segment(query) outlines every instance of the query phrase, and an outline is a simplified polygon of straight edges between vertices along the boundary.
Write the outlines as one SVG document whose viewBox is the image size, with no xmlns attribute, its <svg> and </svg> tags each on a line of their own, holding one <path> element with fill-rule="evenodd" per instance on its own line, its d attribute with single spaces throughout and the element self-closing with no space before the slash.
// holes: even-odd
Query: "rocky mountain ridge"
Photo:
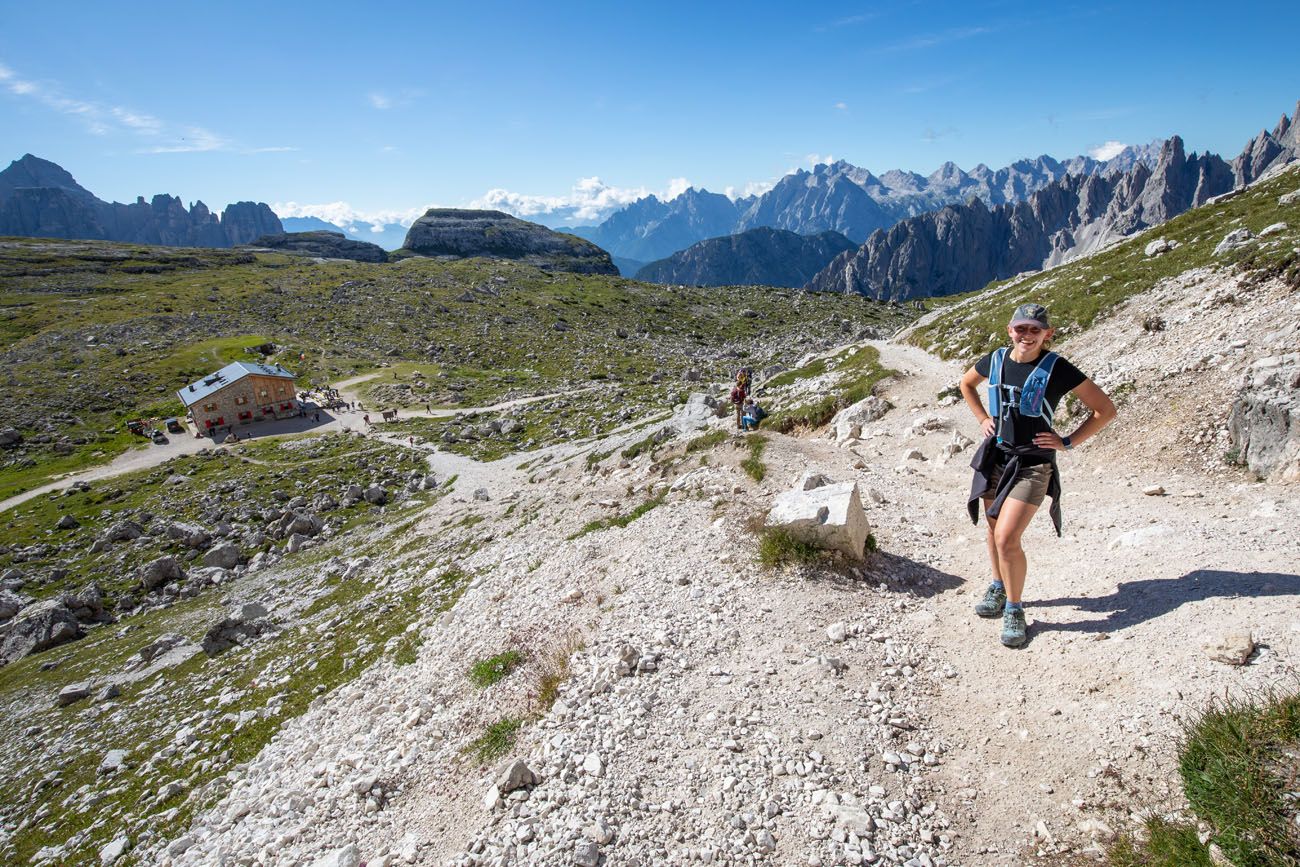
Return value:
<svg viewBox="0 0 1300 867">
<path fill-rule="evenodd" d="M 552 230 L 538 224 L 522 220 L 499 211 L 432 208 L 413 224 L 407 234 L 403 249 L 417 255 L 463 258 L 478 257 L 520 260 L 539 267 L 588 274 L 619 274 L 609 254 L 589 241 Z"/>
<path fill-rule="evenodd" d="M 263 235 L 284 232 L 278 217 L 266 204 L 245 201 L 228 205 L 218 217 L 200 200 L 187 209 L 180 198 L 160 193 L 147 202 L 141 196 L 132 204 L 103 202 L 76 182 L 72 175 L 55 163 L 27 154 L 0 173 L 0 235 L 103 240 L 171 246 L 230 247 L 249 242 Z"/>
<path fill-rule="evenodd" d="M 343 259 L 374 263 L 388 262 L 388 254 L 378 245 L 347 238 L 342 232 L 322 231 L 293 232 L 261 236 L 248 246 L 300 255 L 325 258 Z"/>
<path fill-rule="evenodd" d="M 619 256 L 645 261 L 662 259 L 701 240 L 769 226 L 807 235 L 834 230 L 861 244 L 874 231 L 913 216 L 976 197 L 993 206 L 1018 201 L 1062 177 L 1126 171 L 1141 163 L 1154 164 L 1162 142 L 1130 147 L 1105 162 L 1081 155 L 1060 162 L 1047 155 L 1019 160 L 995 171 L 981 163 L 968 173 L 948 161 L 929 176 L 893 169 L 878 176 L 842 160 L 787 174 L 767 193 L 733 200 L 723 195 L 693 188 L 666 202 L 652 195 L 632 203 L 594 227 L 581 227 L 573 231 Z"/>
<path fill-rule="evenodd" d="M 853 242 L 838 232 L 828 231 L 813 235 L 802 235 L 786 230 L 761 227 L 743 232 L 702 241 L 665 259 L 648 264 L 636 273 L 636 279 L 654 283 L 717 286 L 746 284 L 787 287 L 802 286 L 840 253 L 857 248 Z"/>
<path fill-rule="evenodd" d="M 1160 223 L 1253 181 L 1300 156 L 1294 116 L 1283 116 L 1272 132 L 1261 131 L 1231 163 L 1214 154 L 1185 153 L 1183 140 L 1176 135 L 1163 144 L 1154 168 L 1140 162 L 1124 173 L 1067 175 L 1033 193 L 1026 200 L 990 208 L 978 197 L 903 221 L 886 230 L 875 231 L 859 249 L 841 254 L 806 285 L 809 290 L 859 293 L 879 299 L 897 300 L 962 293 L 1022 272 L 1053 266 Z"/>
</svg>

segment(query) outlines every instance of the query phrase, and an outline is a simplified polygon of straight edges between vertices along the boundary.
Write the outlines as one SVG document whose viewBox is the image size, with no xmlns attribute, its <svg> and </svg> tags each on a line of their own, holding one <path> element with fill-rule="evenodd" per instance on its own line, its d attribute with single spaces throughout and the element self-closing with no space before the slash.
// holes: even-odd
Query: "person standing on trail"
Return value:
<svg viewBox="0 0 1300 867">
<path fill-rule="evenodd" d="M 1046 496 L 1053 498 L 1050 512 L 1058 537 L 1061 531 L 1060 486 L 1056 452 L 1071 449 L 1100 431 L 1115 418 L 1116 410 L 1110 398 L 1079 369 L 1047 348 L 1055 330 L 1050 327 L 1047 309 L 1039 304 L 1024 304 L 1016 309 L 1006 330 L 1012 345 L 989 352 L 963 375 L 959 388 L 985 437 L 970 464 L 974 472 L 968 506 L 973 523 L 978 521 L 979 501 L 983 501 L 988 526 L 987 545 L 994 578 L 975 608 L 977 616 L 990 618 L 1002 615 L 1001 644 L 1016 648 L 1026 643 L 1027 635 L 1022 599 L 1028 564 L 1021 544 L 1021 536 Z M 1052 427 L 1053 416 L 1060 399 L 1071 392 L 1092 412 L 1070 435 L 1060 436 Z M 981 402 L 978 387 L 988 379 L 988 411 Z"/>
<path fill-rule="evenodd" d="M 736 425 L 737 429 L 743 429 L 742 414 L 744 404 L 749 393 L 750 378 L 747 369 L 742 368 L 736 375 L 736 380 L 729 398 L 735 409 Z"/>
</svg>

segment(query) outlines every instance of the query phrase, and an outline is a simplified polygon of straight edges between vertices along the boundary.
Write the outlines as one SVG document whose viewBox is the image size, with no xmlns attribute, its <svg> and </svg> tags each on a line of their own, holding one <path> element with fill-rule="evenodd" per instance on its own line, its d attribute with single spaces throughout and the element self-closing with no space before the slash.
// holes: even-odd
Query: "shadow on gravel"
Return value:
<svg viewBox="0 0 1300 867">
<path fill-rule="evenodd" d="M 1218 597 L 1239 597 L 1300 596 L 1300 575 L 1268 572 L 1236 572 L 1213 570 L 1197 570 L 1175 579 L 1145 580 L 1121 583 L 1113 594 L 1101 597 L 1072 597 L 1030 602 L 1030 606 L 1036 614 L 1032 632 L 1064 632 L 1107 633 L 1121 630 L 1160 617 L 1187 603 Z M 1078 611 L 1106 614 L 1104 618 L 1061 623 L 1048 621 L 1036 615 L 1042 608 L 1072 606 Z"/>
<path fill-rule="evenodd" d="M 860 568 L 865 577 L 858 578 L 851 569 L 835 570 L 822 568 L 816 570 L 812 577 L 845 589 L 873 588 L 884 582 L 890 591 L 909 592 L 918 597 L 928 598 L 958 587 L 965 583 L 964 579 L 912 560 L 882 551 L 876 551 L 868 559 Z"/>
</svg>

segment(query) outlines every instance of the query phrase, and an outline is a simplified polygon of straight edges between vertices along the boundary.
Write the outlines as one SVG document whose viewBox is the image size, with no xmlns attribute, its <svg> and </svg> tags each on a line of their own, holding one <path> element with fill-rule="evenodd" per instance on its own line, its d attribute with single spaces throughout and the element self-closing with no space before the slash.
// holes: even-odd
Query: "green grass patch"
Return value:
<svg viewBox="0 0 1300 867">
<path fill-rule="evenodd" d="M 881 366 L 878 350 L 869 345 L 842 354 L 832 360 L 831 369 L 840 376 L 832 391 L 793 407 L 779 409 L 764 420 L 763 425 L 780 433 L 789 433 L 796 430 L 817 428 L 829 422 L 838 411 L 869 396 L 879 382 L 895 374 L 893 370 Z"/>
<path fill-rule="evenodd" d="M 613 527 L 623 528 L 660 505 L 664 502 L 665 494 L 660 494 L 644 502 L 625 514 L 605 519 L 601 519 L 589 522 L 580 529 L 566 538 L 570 541 L 588 534 Z"/>
<path fill-rule="evenodd" d="M 762 482 L 765 477 L 767 468 L 761 459 L 763 453 L 767 445 L 767 438 L 760 435 L 751 435 L 746 438 L 746 445 L 749 455 L 741 461 L 740 465 L 744 472 L 757 482 Z"/>
<path fill-rule="evenodd" d="M 769 568 L 795 564 L 811 564 L 819 561 L 824 553 L 815 546 L 800 540 L 782 528 L 767 528 L 761 533 L 759 543 L 759 560 L 762 565 Z"/>
<path fill-rule="evenodd" d="M 489 725 L 482 734 L 466 745 L 464 752 L 474 757 L 482 764 L 487 764 L 506 755 L 514 746 L 523 723 L 523 719 L 507 717 Z"/>
<path fill-rule="evenodd" d="M 472 664 L 468 671 L 469 678 L 478 688 L 486 688 L 499 682 L 511 674 L 523 660 L 523 654 L 517 650 L 512 649 L 478 661 Z"/>
<path fill-rule="evenodd" d="M 658 441 L 657 435 L 657 431 L 637 441 L 624 448 L 620 453 L 623 458 L 630 460 L 634 459 L 644 452 L 652 450 Z"/>
<path fill-rule="evenodd" d="M 1173 822 L 1157 817 L 1150 817 L 1144 822 L 1142 839 L 1130 834 L 1121 835 L 1107 850 L 1107 863 L 1113 867 L 1212 867 L 1212 861 L 1207 847 L 1200 842 L 1196 826 L 1186 823 Z"/>
<path fill-rule="evenodd" d="M 689 454 L 709 450 L 726 441 L 729 433 L 723 429 L 718 429 L 693 438 L 686 443 L 685 453 Z"/>
<path fill-rule="evenodd" d="M 1286 794 L 1297 790 L 1300 779 L 1300 694 L 1283 695 L 1269 694 L 1256 701 L 1218 700 L 1187 728 L 1179 765 L 1186 796 L 1194 812 L 1214 828 L 1214 840 L 1234 864 L 1252 867 L 1280 864 L 1300 864 L 1300 831 L 1293 822 L 1298 803 Z"/>
</svg>

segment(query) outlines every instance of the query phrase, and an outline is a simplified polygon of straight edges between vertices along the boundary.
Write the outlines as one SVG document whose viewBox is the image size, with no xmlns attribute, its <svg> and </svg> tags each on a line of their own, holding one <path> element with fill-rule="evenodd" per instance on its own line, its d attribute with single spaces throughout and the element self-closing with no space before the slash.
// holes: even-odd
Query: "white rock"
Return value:
<svg viewBox="0 0 1300 867">
<path fill-rule="evenodd" d="M 858 488 L 854 481 L 820 487 L 810 491 L 796 490 L 784 492 L 777 497 L 766 520 L 767 526 L 783 528 L 796 538 L 824 549 L 838 550 L 852 559 L 863 559 L 870 527 L 861 503 Z"/>
<path fill-rule="evenodd" d="M 1226 664 L 1239 666 L 1245 664 L 1256 647 L 1251 631 L 1234 630 L 1206 643 L 1203 649 L 1212 660 Z"/>
<path fill-rule="evenodd" d="M 129 838 L 125 836 L 120 836 L 111 841 L 100 849 L 99 854 L 100 860 L 102 865 L 110 865 L 116 862 L 126 851 L 130 844 Z"/>
<path fill-rule="evenodd" d="M 585 756 L 582 765 L 583 771 L 594 776 L 600 776 L 603 774 L 604 766 L 598 754 L 594 753 L 590 753 Z"/>
<path fill-rule="evenodd" d="M 1166 492 L 1162 486 L 1158 485 L 1151 485 L 1143 488 L 1143 494 L 1149 496 L 1164 496 Z"/>
<path fill-rule="evenodd" d="M 1280 222 L 1271 224 L 1260 231 L 1258 237 L 1262 238 L 1285 231 L 1288 227 L 1287 222 Z"/>
<path fill-rule="evenodd" d="M 359 867 L 361 860 L 359 849 L 355 844 L 349 844 L 332 851 L 314 862 L 312 867 Z"/>
<path fill-rule="evenodd" d="M 573 854 L 573 864 L 577 867 L 597 867 L 600 858 L 599 847 L 594 843 L 587 841 L 583 841 L 575 844 Z"/>
<path fill-rule="evenodd" d="M 845 641 L 847 637 L 847 628 L 845 623 L 841 622 L 837 622 L 829 625 L 826 629 L 827 636 L 832 642 L 839 643 Z"/>
</svg>

